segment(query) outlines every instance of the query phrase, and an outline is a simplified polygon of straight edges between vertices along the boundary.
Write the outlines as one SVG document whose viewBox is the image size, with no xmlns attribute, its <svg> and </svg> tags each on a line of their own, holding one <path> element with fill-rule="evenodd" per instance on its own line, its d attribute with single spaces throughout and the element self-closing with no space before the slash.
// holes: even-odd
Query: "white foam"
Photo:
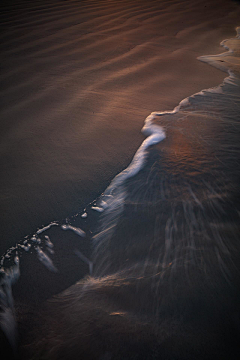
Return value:
<svg viewBox="0 0 240 360">
<path fill-rule="evenodd" d="M 75 227 L 74 227 L 70 225 L 65 225 L 67 224 L 63 225 L 60 227 L 64 230 L 70 230 L 74 232 L 78 235 L 82 237 L 85 237 L 86 235 L 86 234 L 82 229 Z"/>
<path fill-rule="evenodd" d="M 105 202 L 102 198 L 100 204 L 103 209 L 107 207 L 108 206 L 106 200 Z"/>
<path fill-rule="evenodd" d="M 166 137 L 165 133 L 162 127 L 152 123 L 157 113 L 151 113 L 145 120 L 144 126 L 142 132 L 147 138 L 143 142 L 135 154 L 132 161 L 129 166 L 116 176 L 115 177 L 97 202 L 91 209 L 100 212 L 102 212 L 110 206 L 115 199 L 114 198 L 113 193 L 118 187 L 122 185 L 125 180 L 136 175 L 143 167 L 146 159 L 147 153 L 147 148 L 160 142 Z M 120 200 L 124 201 L 124 197 Z"/>
<path fill-rule="evenodd" d="M 99 212 L 103 212 L 104 210 L 104 208 L 103 207 L 93 206 L 92 205 L 91 209 Z"/>
<path fill-rule="evenodd" d="M 41 240 L 38 236 L 34 235 L 31 237 L 31 241 L 32 241 L 39 244 L 41 243 Z"/>
<path fill-rule="evenodd" d="M 58 272 L 58 271 L 54 264 L 53 263 L 53 262 L 47 254 L 41 249 L 40 248 L 38 245 L 36 248 L 37 253 L 38 257 L 38 258 L 50 271 L 54 272 Z"/>
<path fill-rule="evenodd" d="M 30 250 L 31 246 L 31 244 L 29 243 L 26 245 L 18 244 L 18 247 L 22 249 L 27 252 Z"/>
<path fill-rule="evenodd" d="M 142 168 L 145 162 L 147 153 L 145 152 L 149 146 L 154 145 L 165 139 L 166 135 L 162 127 L 151 123 L 155 116 L 155 113 L 153 113 L 147 117 L 145 121 L 145 124 L 142 130 L 143 134 L 148 136 L 143 142 L 139 148 L 134 156 L 132 161 L 129 166 L 115 177 L 105 191 L 103 196 L 111 195 L 113 191 L 127 179 L 136 175 Z M 107 200 L 105 203 L 105 208 L 109 205 Z"/>
<path fill-rule="evenodd" d="M 50 236 L 45 235 L 45 243 L 47 247 L 47 249 L 50 254 L 54 254 L 55 253 L 53 249 L 54 246 L 49 237 Z"/>
<path fill-rule="evenodd" d="M 55 247 L 54 246 L 49 237 L 50 236 L 45 235 L 45 242 L 47 247 L 51 248 Z"/>
<path fill-rule="evenodd" d="M 45 226 L 44 227 L 39 229 L 36 233 L 37 234 L 38 234 L 42 233 L 50 228 L 55 225 L 59 225 L 55 222 L 50 223 L 49 225 Z"/>
</svg>

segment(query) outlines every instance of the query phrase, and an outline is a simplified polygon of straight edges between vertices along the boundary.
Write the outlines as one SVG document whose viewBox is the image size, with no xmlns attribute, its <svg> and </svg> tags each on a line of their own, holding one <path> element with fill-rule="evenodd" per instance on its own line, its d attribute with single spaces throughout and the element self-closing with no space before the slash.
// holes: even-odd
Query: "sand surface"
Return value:
<svg viewBox="0 0 240 360">
<path fill-rule="evenodd" d="M 1 235 L 0 254 L 24 236 L 33 232 L 40 226 L 83 210 L 85 206 L 104 190 L 115 175 L 127 166 L 143 139 L 141 131 L 144 119 L 150 112 L 172 109 L 184 98 L 203 89 L 218 85 L 226 75 L 220 71 L 197 60 L 198 56 L 223 52 L 220 43 L 223 39 L 235 36 L 235 27 L 239 25 L 240 7 L 238 2 L 225 0 L 173 1 L 132 1 L 15 1 L 1 9 L 1 24 L 2 32 L 0 37 L 1 65 L 0 153 L 1 185 L 0 201 L 1 211 L 0 229 Z"/>
</svg>

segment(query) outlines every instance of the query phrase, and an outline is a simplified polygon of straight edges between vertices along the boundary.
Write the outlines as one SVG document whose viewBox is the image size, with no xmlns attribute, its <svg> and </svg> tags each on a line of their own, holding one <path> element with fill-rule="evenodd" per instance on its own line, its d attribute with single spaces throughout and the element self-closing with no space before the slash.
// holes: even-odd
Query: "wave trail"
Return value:
<svg viewBox="0 0 240 360">
<path fill-rule="evenodd" d="M 19 260 L 17 256 L 14 258 L 15 265 L 5 271 L 0 268 L 0 327 L 7 338 L 16 356 L 17 346 L 17 340 L 18 336 L 17 331 L 17 326 L 15 318 L 14 301 L 12 293 L 12 286 L 18 279 L 20 275 Z"/>
<path fill-rule="evenodd" d="M 229 78 L 224 79 L 224 83 L 213 89 L 204 90 L 189 97 L 184 99 L 171 111 L 153 112 L 145 119 L 144 127 L 142 128 L 142 132 L 147 138 L 142 144 L 135 154 L 133 159 L 129 166 L 114 178 L 100 199 L 98 211 L 103 211 L 106 206 L 112 199 L 106 196 L 112 195 L 115 189 L 122 184 L 127 179 L 136 175 L 144 165 L 146 159 L 147 153 L 146 151 L 149 146 L 154 145 L 166 138 L 166 135 L 163 127 L 154 123 L 154 119 L 159 116 L 173 115 L 189 106 L 193 99 L 200 95 L 204 95 L 204 92 L 221 93 L 224 84 L 232 84 L 237 85 L 240 65 L 239 51 L 235 43 L 231 47 L 231 40 L 225 40 L 220 44 L 225 47 L 229 51 L 222 54 L 210 56 L 200 56 L 198 59 L 229 73 Z M 240 38 L 240 28 L 236 28 L 238 42 Z M 224 63 L 224 65 L 219 66 L 219 63 Z M 234 61 L 231 59 L 234 58 Z"/>
<path fill-rule="evenodd" d="M 216 262 L 221 269 L 223 277 L 229 280 L 228 264 L 223 266 L 223 258 L 229 251 L 224 232 L 212 225 L 217 221 L 214 217 L 206 224 L 205 217 L 214 212 L 218 220 L 228 206 L 234 220 L 238 216 L 229 199 L 233 196 L 237 174 L 239 147 L 237 141 L 239 126 L 238 116 L 240 107 L 238 90 L 240 83 L 238 68 L 239 61 L 239 28 L 237 28 L 237 42 L 231 47 L 231 39 L 223 42 L 229 49 L 227 53 L 203 58 L 218 68 L 219 59 L 226 59 L 224 67 L 230 75 L 217 87 L 201 91 L 184 99 L 172 111 L 153 112 L 146 118 L 142 133 L 147 136 L 136 153 L 130 165 L 114 178 L 97 203 L 102 209 L 100 230 L 94 237 L 94 276 L 101 276 L 115 270 L 120 266 L 130 266 L 130 248 L 135 248 L 133 258 L 139 257 L 144 261 L 143 253 L 147 253 L 144 268 L 148 268 L 154 258 L 156 271 L 171 264 L 197 264 L 202 255 L 208 267 Z M 147 230 L 156 226 L 149 213 L 155 218 L 161 217 L 160 225 L 163 229 L 166 221 L 166 228 L 161 230 L 161 236 L 145 234 L 145 238 L 138 230 L 145 224 Z M 154 150 L 148 148 L 166 138 L 167 132 L 167 139 L 160 148 L 165 150 L 153 159 Z M 134 245 L 128 242 L 140 241 L 145 242 L 143 251 L 138 253 Z M 211 260 L 204 254 L 206 246 L 216 246 Z M 148 246 L 160 252 L 157 256 L 152 250 L 148 250 Z M 214 188 L 219 199 L 208 190 Z M 173 214 L 167 219 L 162 208 L 166 208 L 166 214 Z M 154 239 L 150 246 L 147 241 L 152 235 Z M 161 245 L 165 237 L 165 245 Z"/>
<path fill-rule="evenodd" d="M 145 161 L 147 157 L 147 150 L 149 147 L 158 143 L 165 139 L 166 135 L 162 127 L 151 123 L 154 118 L 154 113 L 146 118 L 144 126 L 142 130 L 143 134 L 147 136 L 139 148 L 134 156 L 132 161 L 129 166 L 116 176 L 115 177 L 97 202 L 97 206 L 92 208 L 100 212 L 104 211 L 108 207 L 112 201 L 112 197 L 115 190 L 119 187 L 128 179 L 134 176 L 143 168 Z M 124 202 L 124 198 L 122 196 L 121 201 Z"/>
</svg>

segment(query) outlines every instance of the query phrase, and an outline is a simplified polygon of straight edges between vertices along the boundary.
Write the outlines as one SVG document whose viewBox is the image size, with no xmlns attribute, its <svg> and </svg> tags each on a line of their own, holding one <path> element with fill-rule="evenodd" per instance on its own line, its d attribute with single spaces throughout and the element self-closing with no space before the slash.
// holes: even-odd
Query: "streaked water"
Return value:
<svg viewBox="0 0 240 360">
<path fill-rule="evenodd" d="M 37 227 L 76 212 L 105 189 L 113 177 L 127 166 L 143 139 L 140 132 L 143 120 L 151 111 L 171 109 L 179 103 L 181 99 L 203 89 L 220 83 L 224 77 L 220 72 L 196 61 L 197 56 L 207 53 L 218 53 L 221 39 L 234 36 L 234 26 L 238 25 L 239 9 L 236 2 L 225 0 L 202 0 L 196 1 L 184 0 L 184 7 L 180 0 L 118 1 L 97 1 L 13 0 L 2 4 L 0 15 L 1 23 L 0 45 L 1 67 L 0 151 L 1 183 L 0 203 L 1 209 L 0 230 L 3 240 L 0 244 L 0 254 L 27 234 L 34 232 Z"/>
<path fill-rule="evenodd" d="M 2 329 L 13 344 L 17 335 L 13 318 L 13 301 L 10 284 L 19 276 L 19 262 L 25 253 L 30 251 L 51 271 L 56 273 L 58 269 L 55 250 L 58 234 L 71 231 L 82 241 L 89 241 L 94 250 L 92 256 L 75 248 L 75 254 L 93 277 L 85 279 L 66 291 L 54 302 L 46 320 L 45 330 L 48 334 L 34 344 L 33 351 L 46 350 L 47 359 L 51 359 L 51 350 L 59 358 L 76 358 L 76 354 L 84 359 L 126 359 L 130 358 L 149 359 L 161 358 L 162 354 L 168 359 L 218 359 L 237 358 L 239 351 L 239 340 L 240 230 L 240 194 L 239 190 L 240 170 L 240 118 L 240 40 L 238 28 L 236 39 L 225 40 L 222 44 L 228 51 L 220 55 L 202 56 L 200 60 L 229 73 L 220 86 L 202 91 L 185 99 L 172 111 L 154 112 L 147 117 L 142 131 L 146 137 L 127 168 L 115 177 L 102 195 L 86 207 L 82 206 L 82 212 L 63 221 L 57 221 L 38 229 L 35 233 L 8 250 L 1 260 L 1 301 L 4 305 L 1 315 Z M 60 327 L 54 323 L 53 318 L 64 321 Z M 80 337 L 72 336 L 76 330 Z M 102 346 L 102 337 L 107 339 Z M 92 346 L 94 355 L 89 351 Z"/>
</svg>

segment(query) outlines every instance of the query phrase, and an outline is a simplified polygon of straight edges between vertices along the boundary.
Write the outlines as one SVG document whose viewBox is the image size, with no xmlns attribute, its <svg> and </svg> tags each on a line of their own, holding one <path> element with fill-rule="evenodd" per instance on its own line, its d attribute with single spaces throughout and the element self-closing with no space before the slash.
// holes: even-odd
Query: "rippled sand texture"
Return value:
<svg viewBox="0 0 240 360">
<path fill-rule="evenodd" d="M 224 77 L 223 73 L 196 60 L 202 54 L 220 52 L 220 40 L 234 36 L 234 26 L 238 25 L 240 10 L 238 4 L 232 1 L 88 1 L 18 1 L 2 9 L 0 45 L 2 70 L 1 74 L 0 149 L 1 184 L 1 253 L 23 236 L 54 219 L 63 217 L 83 207 L 106 187 L 114 175 L 126 167 L 142 140 L 141 130 L 144 119 L 151 111 L 172 109 L 182 99 L 202 89 L 219 84 Z"/>
</svg>

